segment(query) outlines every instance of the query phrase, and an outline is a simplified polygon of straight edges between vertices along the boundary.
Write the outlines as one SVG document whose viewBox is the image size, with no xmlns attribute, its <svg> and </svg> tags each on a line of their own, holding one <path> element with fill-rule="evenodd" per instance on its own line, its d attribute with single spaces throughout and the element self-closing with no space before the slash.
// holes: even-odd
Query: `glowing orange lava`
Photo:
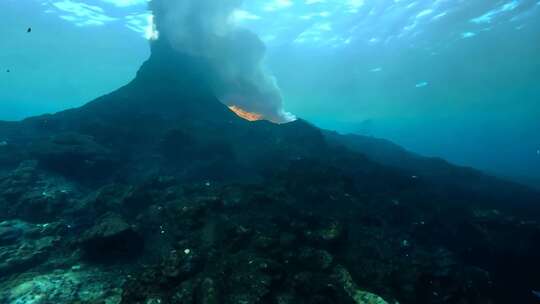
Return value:
<svg viewBox="0 0 540 304">
<path fill-rule="evenodd" d="M 240 117 L 249 121 L 257 121 L 263 119 L 263 117 L 261 114 L 249 112 L 237 106 L 233 105 L 234 106 L 229 106 L 229 109 L 234 112 L 234 113 Z"/>
</svg>

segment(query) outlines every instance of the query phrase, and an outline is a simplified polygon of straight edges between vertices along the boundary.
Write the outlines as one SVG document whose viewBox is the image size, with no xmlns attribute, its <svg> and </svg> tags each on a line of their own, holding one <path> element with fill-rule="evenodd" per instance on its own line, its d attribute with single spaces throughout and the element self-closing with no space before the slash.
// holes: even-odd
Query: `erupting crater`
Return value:
<svg viewBox="0 0 540 304">
<path fill-rule="evenodd" d="M 237 106 L 233 105 L 232 106 L 228 106 L 228 108 L 238 116 L 246 120 L 251 121 L 256 121 L 264 119 L 262 114 L 250 112 L 243 109 Z"/>
</svg>

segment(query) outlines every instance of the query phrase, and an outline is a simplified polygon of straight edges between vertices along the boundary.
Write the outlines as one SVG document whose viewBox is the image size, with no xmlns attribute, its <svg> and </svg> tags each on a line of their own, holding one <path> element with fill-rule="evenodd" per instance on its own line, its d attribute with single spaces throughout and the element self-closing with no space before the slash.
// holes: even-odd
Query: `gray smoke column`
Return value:
<svg viewBox="0 0 540 304">
<path fill-rule="evenodd" d="M 239 107 L 247 111 L 260 114 L 266 119 L 276 122 L 286 122 L 294 119 L 293 115 L 284 111 L 281 94 L 274 77 L 267 73 L 263 67 L 263 61 L 266 51 L 266 47 L 256 34 L 235 24 L 232 17 L 234 12 L 242 6 L 242 0 L 151 0 L 150 7 L 153 12 L 155 25 L 159 35 L 159 39 L 167 39 L 170 44 L 176 51 L 193 56 L 205 58 L 210 64 L 216 75 L 212 75 L 214 91 L 225 105 Z"/>
</svg>

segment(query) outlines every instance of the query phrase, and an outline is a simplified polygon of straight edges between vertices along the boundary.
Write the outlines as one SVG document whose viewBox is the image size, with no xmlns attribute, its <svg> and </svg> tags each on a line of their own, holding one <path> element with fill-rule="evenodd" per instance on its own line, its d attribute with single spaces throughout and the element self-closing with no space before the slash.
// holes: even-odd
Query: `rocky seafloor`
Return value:
<svg viewBox="0 0 540 304">
<path fill-rule="evenodd" d="M 40 168 L 36 161 L 26 161 L 0 178 L 0 303 L 20 304 L 25 303 L 277 303 L 497 303 L 496 297 L 502 284 L 518 283 L 525 278 L 497 277 L 506 274 L 534 275 L 540 237 L 538 223 L 509 216 L 495 209 L 454 208 L 437 205 L 417 204 L 405 196 L 391 195 L 366 196 L 350 191 L 345 178 L 326 170 L 325 178 L 333 180 L 331 184 L 300 175 L 286 180 L 273 176 L 263 185 L 229 184 L 209 182 L 188 184 L 167 176 L 155 176 L 137 184 L 107 184 L 95 190 L 73 183 L 61 176 Z M 510 269 L 530 265 L 532 269 Z M 494 261 L 505 265 L 491 265 Z"/>
</svg>

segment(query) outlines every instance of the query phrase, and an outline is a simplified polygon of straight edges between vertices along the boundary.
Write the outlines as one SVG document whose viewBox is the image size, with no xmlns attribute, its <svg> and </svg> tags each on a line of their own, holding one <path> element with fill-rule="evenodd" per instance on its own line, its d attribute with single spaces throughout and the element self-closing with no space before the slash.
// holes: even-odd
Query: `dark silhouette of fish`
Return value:
<svg viewBox="0 0 540 304">
<path fill-rule="evenodd" d="M 30 27 L 27 29 L 27 33 L 31 33 L 32 32 L 32 28 Z"/>
<path fill-rule="evenodd" d="M 9 73 L 10 73 L 10 69 L 7 69 L 6 72 Z"/>
</svg>

